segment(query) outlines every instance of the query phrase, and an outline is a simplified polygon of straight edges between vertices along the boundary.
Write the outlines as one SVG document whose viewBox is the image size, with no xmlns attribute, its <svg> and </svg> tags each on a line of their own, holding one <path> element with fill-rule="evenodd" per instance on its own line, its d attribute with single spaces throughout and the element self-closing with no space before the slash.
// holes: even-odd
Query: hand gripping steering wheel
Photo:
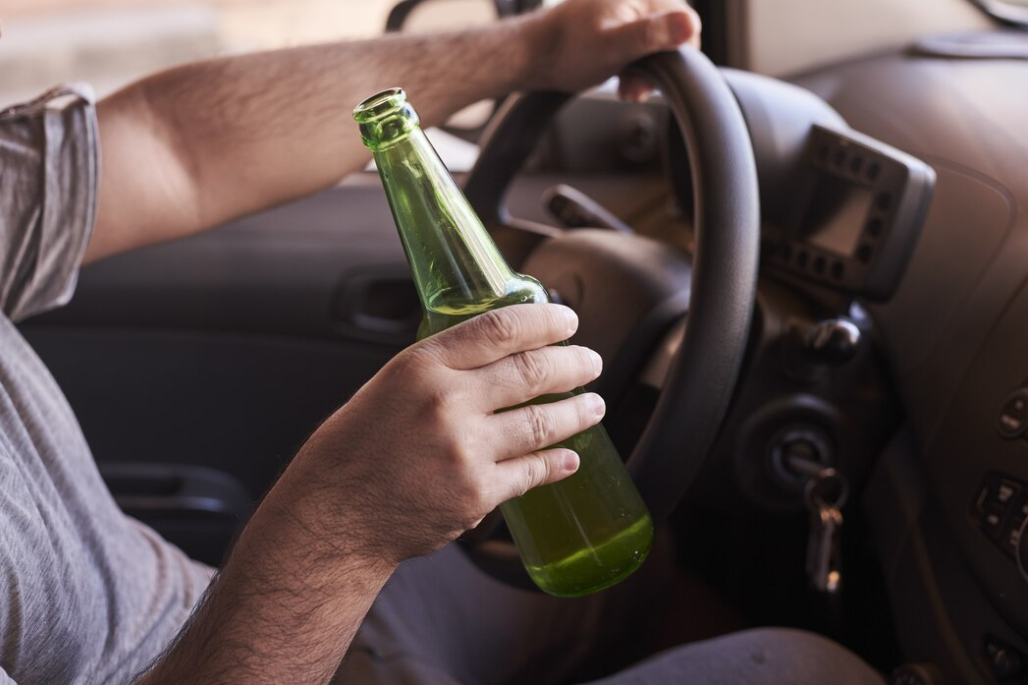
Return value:
<svg viewBox="0 0 1028 685">
<path fill-rule="evenodd" d="M 750 135 L 737 101 L 719 70 L 699 51 L 686 47 L 679 51 L 653 54 L 631 66 L 657 84 L 677 121 L 686 145 L 693 185 L 695 248 L 692 260 L 691 287 L 683 288 L 688 318 L 681 343 L 672 362 L 656 406 L 627 465 L 657 524 L 665 520 L 688 490 L 713 443 L 732 396 L 747 345 L 757 282 L 760 229 L 759 190 Z M 572 97 L 563 93 L 533 92 L 509 101 L 484 136 L 481 154 L 465 186 L 465 193 L 489 229 L 516 224 L 506 214 L 503 201 L 511 182 L 554 116 Z M 524 587 L 533 586 L 520 566 L 514 545 L 471 533 L 465 549 L 479 566 L 501 580 Z M 537 234 L 528 242 L 541 248 L 561 237 L 542 238 Z"/>
</svg>

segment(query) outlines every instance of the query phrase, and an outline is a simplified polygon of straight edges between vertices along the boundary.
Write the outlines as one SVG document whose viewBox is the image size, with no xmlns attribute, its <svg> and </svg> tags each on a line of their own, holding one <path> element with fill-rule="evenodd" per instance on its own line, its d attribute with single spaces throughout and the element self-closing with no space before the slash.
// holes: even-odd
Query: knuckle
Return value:
<svg viewBox="0 0 1028 685">
<path fill-rule="evenodd" d="M 453 510 L 455 519 L 464 530 L 474 527 L 478 521 L 493 509 L 495 505 L 491 499 L 484 483 L 469 474 L 464 474 L 462 477 L 455 479 Z"/>
<path fill-rule="evenodd" d="M 541 386 L 545 381 L 548 375 L 548 366 L 543 356 L 529 353 L 521 353 L 511 357 L 519 379 L 522 384 L 531 388 L 535 388 Z"/>
<path fill-rule="evenodd" d="M 476 527 L 481 520 L 483 516 L 476 516 L 474 513 L 468 512 L 459 520 L 459 527 L 464 531 L 470 530 Z"/>
<path fill-rule="evenodd" d="M 471 485 L 468 481 L 464 474 L 464 468 L 468 465 L 471 460 L 471 454 L 461 439 L 457 435 L 451 434 L 446 437 L 446 452 L 448 459 L 447 467 L 457 474 L 455 478 L 462 491 L 468 491 Z"/>
<path fill-rule="evenodd" d="M 479 324 L 485 336 L 493 342 L 505 346 L 515 345 L 521 337 L 521 325 L 517 315 L 508 308 L 488 312 L 482 316 L 478 317 Z"/>
<path fill-rule="evenodd" d="M 451 487 L 453 491 L 455 503 L 459 503 L 461 509 L 470 509 L 477 497 L 477 484 L 474 478 L 465 470 L 458 466 L 450 477 Z"/>
<path fill-rule="evenodd" d="M 418 387 L 429 384 L 445 367 L 438 345 L 434 343 L 430 345 L 419 344 L 406 349 L 397 354 L 386 366 L 392 374 L 409 386 Z"/>
<path fill-rule="evenodd" d="M 450 450 L 453 460 L 453 464 L 459 471 L 466 490 L 474 489 L 476 482 L 474 475 L 476 466 L 482 457 L 482 450 L 471 431 L 467 430 L 466 422 L 460 421 L 450 434 Z"/>
<path fill-rule="evenodd" d="M 468 495 L 465 500 L 466 505 L 464 519 L 462 522 L 466 528 L 472 528 L 487 514 L 494 508 L 490 498 L 481 488 L 474 488 Z"/>
<path fill-rule="evenodd" d="M 430 340 L 421 341 L 407 348 L 397 355 L 394 359 L 402 365 L 417 368 L 428 365 L 433 365 L 440 362 L 438 344 L 435 340 Z"/>
<path fill-rule="evenodd" d="M 417 361 L 420 356 L 420 352 L 413 348 L 409 348 L 400 352 L 386 363 L 381 370 L 380 373 L 384 375 L 403 377 L 417 370 L 421 365 Z"/>
<path fill-rule="evenodd" d="M 426 384 L 424 390 L 426 407 L 432 418 L 437 421 L 445 422 L 448 417 L 451 398 L 451 394 L 448 389 L 438 384 Z"/>
<path fill-rule="evenodd" d="M 664 43 L 666 31 L 659 21 L 649 21 L 644 24 L 641 34 L 643 47 L 648 48 L 658 47 Z"/>
<path fill-rule="evenodd" d="M 451 494 L 447 508 L 452 514 L 452 518 L 461 525 L 469 520 L 474 520 L 481 504 L 481 493 L 473 479 L 463 476 L 458 476 L 453 478 L 450 484 Z"/>
<path fill-rule="evenodd" d="M 527 429 L 534 445 L 541 447 L 549 444 L 555 428 L 554 420 L 550 413 L 543 406 L 537 405 L 526 407 L 526 415 Z"/>
<path fill-rule="evenodd" d="M 439 454 L 441 460 L 440 465 L 449 471 L 459 474 L 474 457 L 473 451 L 470 447 L 461 422 L 459 413 L 452 411 L 444 395 L 438 394 L 432 396 L 422 408 L 423 417 L 420 421 L 423 432 L 421 436 L 422 443 L 426 449 Z"/>
</svg>

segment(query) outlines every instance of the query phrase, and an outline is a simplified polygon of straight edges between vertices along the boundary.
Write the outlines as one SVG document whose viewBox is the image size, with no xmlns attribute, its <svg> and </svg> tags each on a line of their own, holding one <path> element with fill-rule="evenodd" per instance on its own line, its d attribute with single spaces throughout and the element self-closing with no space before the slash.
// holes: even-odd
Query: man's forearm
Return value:
<svg viewBox="0 0 1028 685">
<path fill-rule="evenodd" d="M 179 637 L 138 683 L 142 685 L 260 683 L 325 684 L 331 679 L 369 608 L 396 566 L 358 548 L 344 549 L 339 546 L 362 543 L 358 531 L 338 531 L 318 523 L 334 519 L 338 512 L 313 509 L 336 493 L 312 492 L 311 478 L 297 478 L 293 466 L 265 500 L 239 540 L 228 561 Z"/>
<path fill-rule="evenodd" d="M 386 87 L 403 86 L 427 125 L 438 123 L 457 110 L 476 101 L 534 85 L 531 80 L 545 38 L 542 23 L 531 17 L 497 23 L 486 28 L 442 35 L 399 35 L 366 41 L 322 45 L 212 60 L 168 70 L 131 86 L 102 102 L 99 109 L 104 158 L 104 174 L 97 232 L 87 254 L 87 261 L 145 244 L 180 237 L 324 188 L 365 164 L 368 156 L 356 133 L 350 112 L 359 100 Z M 136 224 L 142 216 L 147 224 L 143 231 Z"/>
</svg>

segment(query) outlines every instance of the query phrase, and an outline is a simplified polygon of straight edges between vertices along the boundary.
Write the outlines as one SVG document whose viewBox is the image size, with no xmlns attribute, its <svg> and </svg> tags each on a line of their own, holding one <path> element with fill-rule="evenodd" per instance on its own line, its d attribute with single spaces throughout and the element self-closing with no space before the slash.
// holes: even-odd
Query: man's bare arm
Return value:
<svg viewBox="0 0 1028 685">
<path fill-rule="evenodd" d="M 392 36 L 378 40 L 322 45 L 212 60 L 173 69 L 141 81 L 103 101 L 98 107 L 104 160 L 98 223 L 86 261 L 143 245 L 184 236 L 256 210 L 315 192 L 365 164 L 368 156 L 353 126 L 351 111 L 361 99 L 386 87 L 403 84 L 429 125 L 478 98 L 498 94 L 513 87 L 510 75 L 524 70 L 524 41 L 512 39 L 521 25 L 505 23 L 487 31 L 471 31 L 441 38 Z M 482 71 L 469 65 L 473 54 L 489 64 Z"/>
<path fill-rule="evenodd" d="M 103 160 L 99 216 L 86 256 L 87 262 L 134 248 L 188 235 L 324 188 L 365 164 L 367 157 L 351 118 L 352 108 L 364 97 L 390 86 L 405 87 L 427 126 L 436 124 L 468 104 L 514 91 L 535 88 L 578 89 L 600 81 L 639 56 L 698 39 L 699 22 L 680 0 L 571 0 L 555 9 L 497 23 L 484 28 L 446 34 L 390 36 L 373 40 L 321 45 L 217 59 L 172 69 L 135 83 L 99 103 L 99 117 Z"/>
<path fill-rule="evenodd" d="M 360 548 L 345 550 L 340 547 L 356 539 L 319 526 L 316 514 L 304 509 L 321 494 L 309 492 L 313 483 L 306 484 L 307 491 L 290 493 L 296 474 L 282 479 L 260 506 L 235 547 L 227 564 L 217 575 L 183 631 L 140 681 L 138 685 L 249 683 L 328 683 L 368 610 L 396 566 L 364 554 Z"/>
</svg>

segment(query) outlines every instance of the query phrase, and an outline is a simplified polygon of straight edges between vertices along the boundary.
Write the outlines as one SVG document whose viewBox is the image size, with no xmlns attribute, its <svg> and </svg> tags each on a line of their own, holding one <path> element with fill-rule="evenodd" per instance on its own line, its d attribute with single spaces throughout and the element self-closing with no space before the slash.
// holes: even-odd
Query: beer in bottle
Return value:
<svg viewBox="0 0 1028 685">
<path fill-rule="evenodd" d="M 547 292 L 536 279 L 512 271 L 420 127 L 419 118 L 401 89 L 390 89 L 374 95 L 358 105 L 354 112 L 364 144 L 372 150 L 413 275 L 424 313 L 418 333 L 419 340 L 489 310 L 515 304 L 548 302 Z M 575 597 L 610 587 L 630 575 L 644 562 L 653 540 L 652 520 L 618 453 L 601 425 L 597 425 L 558 444 L 580 454 L 580 470 L 562 481 L 537 488 L 500 506 L 529 575 L 543 591 L 558 596 Z M 538 397 L 534 403 L 553 402 L 572 395 L 568 393 Z"/>
</svg>

